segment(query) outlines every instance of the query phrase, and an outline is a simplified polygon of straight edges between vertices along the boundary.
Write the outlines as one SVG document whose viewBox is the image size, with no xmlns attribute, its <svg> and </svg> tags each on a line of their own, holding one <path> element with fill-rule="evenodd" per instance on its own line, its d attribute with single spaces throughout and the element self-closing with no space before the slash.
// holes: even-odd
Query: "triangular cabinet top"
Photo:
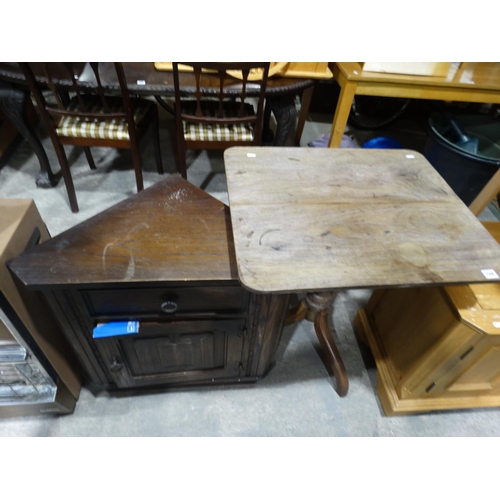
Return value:
<svg viewBox="0 0 500 500">
<path fill-rule="evenodd" d="M 175 174 L 147 189 L 60 234 L 11 261 L 10 267 L 29 288 L 81 286 L 110 283 L 169 282 L 229 281 L 238 279 L 235 260 L 229 210 L 227 206 Z"/>
</svg>

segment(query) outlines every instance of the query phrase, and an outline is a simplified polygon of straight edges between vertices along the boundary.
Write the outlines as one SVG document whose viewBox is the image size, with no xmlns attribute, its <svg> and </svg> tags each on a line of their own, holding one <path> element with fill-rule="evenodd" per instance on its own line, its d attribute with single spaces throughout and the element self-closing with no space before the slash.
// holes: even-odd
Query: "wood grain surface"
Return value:
<svg viewBox="0 0 500 500">
<path fill-rule="evenodd" d="M 238 280 L 228 207 L 203 191 L 176 175 L 171 175 L 166 179 L 118 204 L 102 213 L 68 230 L 12 261 L 11 268 L 30 288 L 108 283 L 153 282 L 194 282 L 207 280 L 226 281 Z"/>
<path fill-rule="evenodd" d="M 371 150 L 312 148 L 260 148 L 236 147 L 224 152 L 231 214 L 239 276 L 243 284 L 251 290 L 260 292 L 299 291 L 303 292 L 352 288 L 487 282 L 481 270 L 492 269 L 500 275 L 500 246 L 421 154 L 407 150 Z"/>
<path fill-rule="evenodd" d="M 424 87 L 450 87 L 463 88 L 465 92 L 469 92 L 469 95 L 478 89 L 486 89 L 498 91 L 500 84 L 500 64 L 496 62 L 463 62 L 458 65 L 454 63 L 450 65 L 448 73 L 446 77 L 411 75 L 405 75 L 393 73 L 381 73 L 364 71 L 360 63 L 354 62 L 337 62 L 333 64 L 338 67 L 342 73 L 347 79 L 359 82 L 384 82 L 388 84 L 392 84 L 407 83 L 412 86 L 416 87 L 420 86 Z"/>
</svg>

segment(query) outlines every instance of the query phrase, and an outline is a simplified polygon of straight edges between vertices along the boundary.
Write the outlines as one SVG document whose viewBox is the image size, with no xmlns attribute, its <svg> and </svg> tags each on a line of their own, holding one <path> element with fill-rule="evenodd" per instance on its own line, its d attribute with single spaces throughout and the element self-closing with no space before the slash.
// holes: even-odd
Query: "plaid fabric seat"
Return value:
<svg viewBox="0 0 500 500">
<path fill-rule="evenodd" d="M 62 137 L 76 137 L 119 140 L 129 140 L 128 125 L 125 118 L 121 119 L 110 119 L 102 120 L 67 116 L 62 118 L 56 130 L 57 134 Z M 132 104 L 134 111 L 134 120 L 136 124 L 139 124 L 153 103 L 143 99 L 131 99 Z M 97 96 L 82 96 L 89 112 L 104 112 L 101 99 Z M 124 110 L 121 98 L 106 98 L 111 112 L 123 112 Z M 68 110 L 76 111 L 79 110 L 79 104 L 76 97 L 71 100 L 68 106 Z"/>
<path fill-rule="evenodd" d="M 253 141 L 254 137 L 253 128 L 251 124 L 209 124 L 193 123 L 183 120 L 183 128 L 185 140 L 190 141 Z M 219 106 L 219 101 L 206 101 L 202 103 L 202 110 L 203 116 L 208 116 L 216 118 Z M 239 103 L 228 102 L 223 102 L 223 113 L 224 117 L 237 117 Z M 196 108 L 196 101 L 186 100 L 182 102 L 182 114 L 194 115 Z M 255 112 L 253 107 L 250 103 L 245 103 L 244 108 L 246 116 L 255 116 Z"/>
</svg>

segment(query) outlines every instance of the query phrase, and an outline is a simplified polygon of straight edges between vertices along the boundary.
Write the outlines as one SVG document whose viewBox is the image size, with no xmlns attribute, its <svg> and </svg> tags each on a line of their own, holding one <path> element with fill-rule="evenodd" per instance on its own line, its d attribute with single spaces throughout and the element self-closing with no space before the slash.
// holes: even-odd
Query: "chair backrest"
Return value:
<svg viewBox="0 0 500 500">
<path fill-rule="evenodd" d="M 254 137 L 260 138 L 264 108 L 264 101 L 268 78 L 270 63 L 266 62 L 174 62 L 173 69 L 177 126 L 182 130 L 182 121 L 206 124 L 251 124 L 254 128 Z M 190 66 L 193 70 L 196 85 L 194 95 L 190 96 L 196 103 L 189 114 L 184 111 L 181 105 L 182 91 L 179 82 L 179 65 Z M 249 101 L 248 93 L 249 77 L 257 71 L 262 72 L 262 78 L 256 82 L 252 77 L 252 85 L 258 84 L 260 88 L 257 97 L 257 108 L 254 113 L 250 114 L 246 112 Z M 238 111 L 230 116 L 226 116 L 224 104 L 231 99 Z M 208 100 L 212 100 L 214 104 L 210 114 L 204 113 L 205 106 L 201 105 Z M 233 71 L 241 72 L 241 79 L 237 79 L 226 72 Z M 210 84 L 205 84 L 210 79 Z"/>
<path fill-rule="evenodd" d="M 106 90 L 101 81 L 100 66 L 104 63 L 75 63 L 69 62 L 57 63 L 53 62 L 33 63 L 24 63 L 19 63 L 30 89 L 34 96 L 45 124 L 51 124 L 49 132 L 54 134 L 54 127 L 65 117 L 78 117 L 84 120 L 96 120 L 125 119 L 128 124 L 129 133 L 132 140 L 135 133 L 132 104 L 126 82 L 124 71 L 121 63 L 113 63 L 121 91 L 121 100 L 117 101 L 116 96 L 112 97 L 106 94 Z M 80 84 L 78 75 L 85 66 L 91 69 L 95 80 L 91 85 L 84 82 Z M 96 94 L 95 106 L 89 105 L 88 100 L 83 100 L 83 94 L 88 94 L 90 90 Z M 70 101 L 62 90 L 61 82 L 65 82 L 64 91 L 75 93 L 76 99 L 71 100 L 73 106 L 69 107 Z M 47 88 L 51 91 L 55 104 L 46 102 L 43 91 Z M 36 76 L 32 66 L 36 66 Z"/>
</svg>

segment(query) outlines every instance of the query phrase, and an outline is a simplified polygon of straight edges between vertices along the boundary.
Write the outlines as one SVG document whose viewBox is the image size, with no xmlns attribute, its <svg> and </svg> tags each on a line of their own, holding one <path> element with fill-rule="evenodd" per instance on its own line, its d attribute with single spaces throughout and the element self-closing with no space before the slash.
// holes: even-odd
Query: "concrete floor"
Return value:
<svg viewBox="0 0 500 500">
<path fill-rule="evenodd" d="M 74 414 L 60 417 L 45 416 L 4 419 L 0 422 L 0 436 L 364 436 L 500 436 L 500 409 L 481 409 L 437 412 L 419 415 L 387 418 L 383 413 L 377 394 L 376 372 L 369 354 L 355 339 L 352 322 L 358 308 L 364 305 L 370 296 L 370 289 L 339 293 L 330 321 L 335 326 L 337 343 L 350 377 L 350 391 L 344 399 L 338 397 L 319 354 L 319 346 L 311 324 L 304 322 L 285 328 L 275 366 L 266 378 L 252 385 L 157 390 L 134 396 L 103 393 L 95 396 L 87 387 L 83 388 Z M 34 185 L 39 163 L 26 143 L 21 142 L 4 167 L 0 169 L 0 198 L 33 198 L 51 234 L 56 235 L 135 193 L 135 182 L 129 153 L 97 148 L 94 152 L 98 170 L 91 171 L 82 152 L 68 149 L 80 212 L 74 215 L 70 210 L 63 181 L 53 189 L 39 189 Z M 227 196 L 222 153 L 190 152 L 188 158 L 188 180 L 227 204 Z M 395 135 L 406 147 L 419 150 L 425 138 L 425 131 L 416 121 L 403 117 L 383 133 Z M 172 118 L 161 112 L 162 155 L 167 175 L 175 171 L 176 158 L 173 146 L 174 132 Z M 309 141 L 329 132 L 332 115 L 311 113 L 300 144 L 304 147 Z M 155 169 L 152 147 L 148 145 L 143 153 L 145 188 L 162 179 Z M 37 128 L 55 171 L 59 169 L 53 148 L 41 125 Z M 381 132 L 365 132 L 350 130 L 357 144 Z M 487 210 L 481 218 L 494 219 L 494 215 Z"/>
</svg>

